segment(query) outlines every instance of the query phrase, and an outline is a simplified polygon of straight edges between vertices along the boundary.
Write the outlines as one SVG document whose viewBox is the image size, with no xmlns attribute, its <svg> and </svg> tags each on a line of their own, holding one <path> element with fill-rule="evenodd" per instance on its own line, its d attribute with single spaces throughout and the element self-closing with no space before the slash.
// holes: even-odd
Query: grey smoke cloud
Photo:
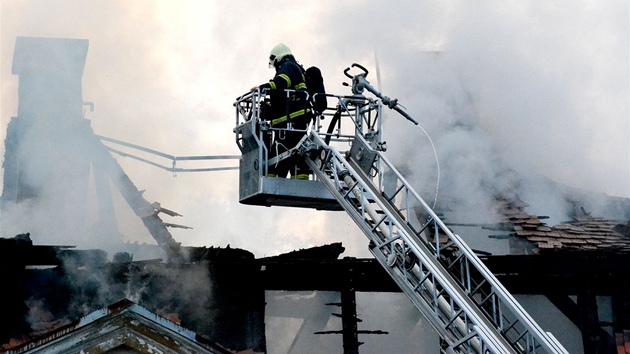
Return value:
<svg viewBox="0 0 630 354">
<path fill-rule="evenodd" d="M 622 196 L 628 196 L 628 5 L 623 2 L 608 2 L 604 5 L 588 2 L 537 5 L 527 2 L 494 2 L 478 1 L 466 3 L 380 4 L 359 9 L 350 17 L 341 17 L 351 9 L 329 19 L 331 25 L 343 22 L 347 28 L 360 28 L 370 35 L 357 38 L 348 31 L 329 39 L 338 43 L 361 42 L 363 49 L 373 46 L 379 54 L 385 94 L 398 98 L 431 134 L 436 145 L 442 168 L 440 193 L 444 199 L 454 200 L 465 209 L 485 210 L 493 192 L 518 191 L 532 206 L 530 212 L 558 216 L 554 221 L 566 220 L 567 207 L 557 186 L 548 185 L 542 175 L 570 186 Z M 389 144 L 390 150 L 400 164 L 410 165 L 418 187 L 428 201 L 433 197 L 436 177 L 435 164 L 426 137 L 391 112 L 387 135 L 391 141 L 418 141 L 414 149 L 404 144 Z M 374 20 L 365 26 L 367 17 Z"/>
<path fill-rule="evenodd" d="M 15 36 L 82 38 L 91 41 L 83 79 L 83 100 L 95 102 L 95 111 L 86 113 L 96 133 L 178 155 L 238 154 L 232 135 L 234 98 L 253 85 L 266 81 L 272 74 L 265 63 L 269 48 L 281 41 L 289 45 L 304 65 L 318 65 L 323 71 L 329 92 L 345 93 L 342 70 L 355 61 L 371 69 L 369 80 L 376 84 L 374 53 L 378 53 L 383 93 L 397 98 L 434 138 L 442 169 L 440 196 L 472 205 L 486 205 L 489 197 L 485 190 L 513 189 L 529 170 L 573 186 L 628 197 L 628 4 L 623 1 L 563 1 L 545 5 L 528 1 L 488 2 L 334 2 L 298 4 L 283 1 L 270 7 L 248 2 L 135 2 L 31 1 L 27 2 L 3 0 L 2 9 L 2 132 L 17 106 L 17 78 L 10 73 Z M 122 157 L 117 160 L 148 199 L 185 216 L 169 221 L 195 227 L 191 230 L 171 230 L 177 240 L 189 245 L 226 245 L 245 248 L 260 256 L 341 240 L 350 255 L 368 256 L 365 239 L 344 214 L 280 208 L 257 208 L 237 204 L 238 175 L 234 172 L 173 175 Z M 432 201 L 436 176 L 433 154 L 423 133 L 390 111 L 385 120 L 390 159 L 407 165 L 425 199 Z M 151 237 L 126 214 L 118 221 L 125 241 L 152 242 Z M 52 243 L 43 233 L 41 242 Z"/>
</svg>

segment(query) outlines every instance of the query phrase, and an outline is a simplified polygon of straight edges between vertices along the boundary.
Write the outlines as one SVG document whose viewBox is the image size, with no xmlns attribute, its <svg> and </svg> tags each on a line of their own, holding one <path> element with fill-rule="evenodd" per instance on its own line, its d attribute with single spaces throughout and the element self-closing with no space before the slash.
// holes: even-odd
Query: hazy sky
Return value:
<svg viewBox="0 0 630 354">
<path fill-rule="evenodd" d="M 386 95 L 398 98 L 434 139 L 441 165 L 440 194 L 475 205 L 485 198 L 483 190 L 505 190 L 517 183 L 524 191 L 529 184 L 509 171 L 516 170 L 525 174 L 532 171 L 569 185 L 626 197 L 630 196 L 628 113 L 629 13 L 627 1 L 584 1 L 568 0 L 548 2 L 522 0 L 494 1 L 271 1 L 171 1 L 1 0 L 1 134 L 17 108 L 17 77 L 10 73 L 16 36 L 27 36 L 88 39 L 89 47 L 83 79 L 83 99 L 95 103 L 95 111 L 85 113 L 96 133 L 176 155 L 239 154 L 232 131 L 235 122 L 234 99 L 252 86 L 268 80 L 274 72 L 266 66 L 269 50 L 280 41 L 290 46 L 301 64 L 321 67 L 328 92 L 346 94 L 350 91 L 341 85 L 343 69 L 356 61 L 375 71 L 375 52 L 380 63 L 382 89 Z M 349 255 L 367 256 L 367 242 L 345 214 L 296 209 L 243 206 L 238 203 L 238 175 L 236 171 L 176 175 L 131 160 L 117 159 L 148 200 L 185 215 L 181 218 L 164 220 L 191 226 L 193 230 L 172 230 L 173 236 L 184 244 L 241 247 L 261 256 L 342 240 Z M 406 164 L 418 187 L 431 201 L 436 179 L 435 162 L 427 140 L 421 131 L 393 113 L 387 114 L 386 132 L 391 160 Z M 129 211 L 118 221 L 127 241 L 149 242 L 153 240 Z M 59 240 L 43 231 L 32 235 L 36 243 L 51 243 Z M 376 84 L 376 77 L 371 73 L 367 78 Z"/>
</svg>

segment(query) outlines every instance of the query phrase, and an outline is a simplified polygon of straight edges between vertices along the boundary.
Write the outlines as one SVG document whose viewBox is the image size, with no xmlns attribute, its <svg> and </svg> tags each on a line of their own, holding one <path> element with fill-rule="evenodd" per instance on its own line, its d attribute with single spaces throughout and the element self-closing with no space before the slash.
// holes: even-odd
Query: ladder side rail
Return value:
<svg viewBox="0 0 630 354">
<path fill-rule="evenodd" d="M 448 323 L 454 322 L 447 315 L 451 312 L 448 308 L 449 299 L 453 300 L 464 310 L 466 321 L 458 319 L 460 337 L 470 335 L 470 324 L 475 324 L 479 326 L 479 335 L 473 337 L 479 340 L 471 342 L 473 346 L 482 347 L 499 347 L 497 353 L 516 353 L 509 343 L 494 329 L 492 325 L 463 291 L 452 285 L 454 281 L 426 248 L 422 249 L 415 241 L 404 235 L 407 231 L 390 207 L 388 208 L 383 196 L 373 191 L 370 178 L 360 175 L 340 153 L 333 149 L 327 148 L 326 155 L 338 166 L 333 169 L 349 171 L 345 178 L 346 185 L 357 185 L 355 194 L 356 200 L 368 199 L 374 202 L 381 212 L 388 214 L 391 222 L 395 224 L 399 236 L 403 235 L 407 243 L 402 247 L 409 247 L 413 252 L 418 260 L 418 264 L 414 265 L 413 273 L 416 279 L 424 278 L 423 287 L 430 295 L 415 291 L 414 286 L 415 281 L 404 274 L 405 270 L 388 266 L 388 247 L 382 248 L 378 246 L 393 235 L 385 235 L 386 229 L 380 229 L 376 236 L 372 229 L 362 226 L 368 221 L 378 221 L 378 216 L 365 214 L 366 205 L 356 205 L 350 202 L 342 204 L 353 218 L 360 226 L 374 245 L 370 247 L 372 252 L 381 264 L 420 310 L 424 314 L 428 313 L 432 314 L 432 324 L 440 323 L 436 328 L 442 335 L 450 330 L 451 336 L 442 336 L 448 341 L 453 343 L 453 330 L 448 328 Z M 319 164 L 307 158 L 306 160 L 315 173 L 319 174 L 322 181 L 326 180 L 326 172 L 320 170 L 325 163 Z M 339 187 L 331 183 L 326 185 L 337 198 L 348 199 L 338 192 Z M 319 146 L 325 146 L 322 140 L 315 133 L 309 137 Z M 362 193 L 367 193 L 367 198 L 363 197 Z M 435 297 L 440 301 L 430 301 Z M 428 312 L 425 307 L 433 308 Z"/>
<path fill-rule="evenodd" d="M 498 328 L 506 329 L 506 325 L 510 325 L 504 332 L 509 339 L 511 337 L 513 342 L 522 341 L 521 345 L 525 347 L 536 347 L 540 345 L 537 341 L 529 337 L 536 337 L 536 334 L 529 331 L 527 327 L 521 328 L 514 326 L 521 323 L 518 317 L 519 313 L 510 317 L 516 318 L 516 323 L 513 324 L 509 321 L 504 321 L 507 317 L 501 315 L 501 311 L 499 314 L 493 314 L 491 310 L 487 315 L 487 316 L 501 327 Z M 459 282 L 465 290 L 464 285 L 469 280 L 465 278 Z M 500 304 L 504 302 L 498 293 L 493 295 L 497 297 Z M 510 307 L 508 302 L 507 308 L 509 312 L 515 312 Z M 500 311 L 507 306 L 503 305 L 497 308 Z M 517 334 L 508 335 L 509 329 Z M 563 352 L 564 348 L 556 348 L 559 352 Z M 464 258 L 465 263 L 469 262 L 468 258 Z M 450 244 L 456 244 L 451 239 Z M 476 294 L 470 294 L 472 298 Z M 436 231 L 436 242 L 437 240 L 437 229 Z M 435 244 L 439 247 L 439 242 Z M 501 320 L 496 321 L 496 317 Z M 526 343 L 534 343 L 530 345 Z"/>
<path fill-rule="evenodd" d="M 430 282 L 432 296 L 438 299 L 433 301 L 438 303 L 440 309 L 445 313 L 452 312 L 451 308 L 445 301 L 454 301 L 453 291 L 457 291 L 466 294 L 461 288 L 452 286 L 457 283 L 443 267 L 438 260 L 433 258 L 429 249 L 422 243 L 417 243 L 413 237 L 414 233 L 412 229 L 406 229 L 408 226 L 403 218 L 398 218 L 400 215 L 394 207 L 385 213 L 391 215 L 392 219 L 396 219 L 396 223 L 398 230 L 398 236 L 401 240 L 403 245 L 402 248 L 411 251 L 420 262 L 412 267 L 412 271 L 418 278 L 424 275 L 421 269 L 423 255 L 429 255 L 430 259 L 436 262 L 437 269 L 444 270 L 442 277 L 435 282 Z M 473 348 L 479 353 L 481 347 L 496 348 L 498 345 L 501 349 L 497 353 L 508 353 L 519 348 L 513 348 L 512 344 L 498 332 L 492 322 L 488 320 L 487 315 L 481 311 L 475 303 L 465 295 L 461 296 L 455 303 L 464 310 L 464 321 L 472 323 L 476 326 L 479 335 L 484 341 L 472 343 Z M 370 178 L 363 171 L 356 166 L 354 166 L 355 175 L 363 175 L 359 178 L 366 181 Z M 370 194 L 373 198 L 381 198 L 377 192 L 372 190 Z M 371 251 L 377 259 L 380 258 L 378 253 L 374 253 L 377 248 L 372 248 Z M 464 334 L 471 331 L 462 330 L 463 325 L 460 325 L 460 333 Z M 435 268 L 430 269 L 431 276 L 435 276 Z M 349 159 L 349 164 L 353 166 L 353 161 Z M 443 287 L 440 291 L 436 286 Z M 494 344 L 486 343 L 491 341 L 495 342 Z M 456 319 L 461 323 L 463 319 Z M 392 266 L 389 262 L 389 257 L 387 265 Z M 448 295 L 449 299 L 443 295 Z M 385 263 L 381 262 L 384 267 Z M 399 251 L 399 255 L 403 253 Z M 369 183 L 367 186 L 371 187 Z M 426 258 L 424 261 L 426 265 Z"/>
<path fill-rule="evenodd" d="M 468 259 L 460 252 L 455 259 L 446 267 L 460 272 L 453 275 L 459 278 L 461 286 L 465 285 L 471 287 L 466 289 L 470 295 L 486 313 L 489 317 L 498 327 L 503 329 L 503 333 L 512 341 L 515 342 L 522 339 L 524 344 L 528 341 L 526 336 L 529 333 L 527 329 L 521 326 L 519 321 L 514 316 L 510 316 L 509 308 L 504 315 L 505 305 L 502 305 L 502 300 L 485 279 L 481 277 L 475 268 L 470 266 Z"/>
<path fill-rule="evenodd" d="M 478 290 L 477 286 L 473 287 L 472 278 L 470 274 L 470 266 L 467 258 L 464 258 L 465 254 L 460 254 L 452 264 L 448 265 L 449 268 L 454 268 L 459 267 L 464 271 L 460 271 L 460 273 L 452 272 L 455 277 L 458 278 L 461 285 L 470 295 L 475 295 L 474 290 Z M 440 231 L 438 223 L 433 223 L 436 225 L 435 232 L 433 236 L 436 257 L 440 257 L 443 248 L 448 248 L 456 244 L 451 240 L 447 240 L 446 245 L 441 247 L 439 240 L 439 231 Z M 403 185 L 397 189 L 400 190 L 405 189 L 403 190 L 409 191 L 409 189 Z M 432 241 L 419 238 L 428 245 Z M 410 207 L 406 205 L 402 207 L 396 207 L 400 210 Z M 429 215 L 427 225 L 433 218 Z M 389 198 L 395 205 L 396 201 L 392 198 Z M 420 237 L 420 233 L 415 232 L 416 236 Z M 444 237 L 448 237 L 448 233 L 445 233 Z M 413 224 L 408 226 L 413 228 Z M 458 259 L 462 262 L 457 263 Z M 404 217 L 403 213 L 400 214 Z M 437 215 L 433 216 L 437 218 Z"/>
<path fill-rule="evenodd" d="M 526 343 L 525 348 L 534 347 L 541 345 L 549 350 L 554 350 L 559 353 L 565 352 L 563 347 L 557 347 L 553 341 L 551 344 L 545 343 L 546 335 L 512 297 L 503 287 L 494 276 L 460 238 L 452 233 L 443 223 L 438 217 L 409 185 L 390 162 L 380 153 L 379 154 L 382 160 L 394 171 L 405 186 L 405 189 L 419 202 L 423 205 L 440 228 L 455 245 L 464 250 L 465 267 L 466 271 L 463 275 L 469 275 L 470 264 L 474 266 L 476 271 L 483 275 L 492 285 L 492 289 L 497 293 L 499 304 L 506 308 L 524 327 L 524 331 L 517 331 L 518 336 L 515 342 L 521 339 Z M 465 278 L 461 285 L 464 291 L 470 292 L 471 288 L 470 284 L 471 282 L 470 278 Z M 504 321 L 505 317 L 499 314 L 500 321 L 492 321 L 502 329 L 505 329 L 504 324 L 510 322 Z M 395 207 L 404 220 L 404 214 L 400 211 L 410 207 Z M 497 318 L 492 314 L 485 314 L 490 319 Z M 408 202 L 408 198 L 402 198 L 404 202 Z M 410 233 L 417 237 L 416 233 Z M 361 135 L 356 137 L 362 139 Z M 404 193 L 407 197 L 409 193 Z M 533 343 L 528 346 L 527 343 Z"/>
<path fill-rule="evenodd" d="M 461 334 L 458 336 L 453 336 L 452 331 L 454 331 L 447 326 L 456 320 L 447 321 L 440 317 L 439 311 L 447 312 L 443 305 L 444 300 L 439 299 L 433 284 L 435 282 L 433 274 L 426 272 L 424 285 L 429 287 L 431 290 L 430 300 L 426 300 L 426 297 L 410 296 L 412 302 L 429 321 L 431 324 L 440 334 L 442 338 L 453 338 L 448 342 L 456 342 L 462 344 L 458 338 L 467 332 L 464 326 L 464 322 L 460 320 L 460 328 Z M 345 196 L 338 192 L 338 188 L 328 179 L 320 175 L 320 180 L 325 183 L 334 196 L 339 200 L 341 204 L 351 217 L 368 237 L 373 242 L 379 242 L 377 235 L 381 235 L 371 228 L 368 227 L 361 210 L 348 201 Z M 401 289 L 405 290 L 410 286 L 401 275 L 391 268 L 385 265 L 387 261 L 385 255 L 372 249 L 371 252 Z M 448 353 L 459 353 L 461 352 L 452 350 Z M 499 350 L 494 352 L 501 353 Z M 468 333 L 466 337 L 471 336 Z"/>
<path fill-rule="evenodd" d="M 553 353 L 567 353 L 565 349 L 555 341 L 551 340 L 549 336 L 539 326 L 495 277 L 477 256 L 458 235 L 453 233 L 410 185 L 394 166 L 382 153 L 377 151 L 382 165 L 393 172 L 399 183 L 403 185 L 413 200 L 412 204 L 421 206 L 428 215 L 449 240 L 453 243 L 464 256 L 467 264 L 473 267 L 486 280 L 491 284 L 492 291 L 497 294 L 499 305 L 506 310 L 518 320 L 532 338 L 548 352 Z M 503 331 L 509 323 L 504 324 L 501 320 L 498 324 Z M 434 252 L 434 257 L 440 258 L 439 248 Z M 419 235 L 413 235 L 420 239 Z M 399 210 L 403 208 L 395 207 Z M 466 284 L 470 281 L 466 279 Z"/>
</svg>

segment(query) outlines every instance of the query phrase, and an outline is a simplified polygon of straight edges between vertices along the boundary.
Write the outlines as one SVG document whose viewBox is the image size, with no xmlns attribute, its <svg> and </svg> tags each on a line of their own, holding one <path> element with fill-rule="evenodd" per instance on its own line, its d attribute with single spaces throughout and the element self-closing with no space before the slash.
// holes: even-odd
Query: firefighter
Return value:
<svg viewBox="0 0 630 354">
<path fill-rule="evenodd" d="M 267 89 L 269 96 L 269 105 L 262 107 L 262 118 L 269 121 L 272 128 L 277 129 L 288 129 L 286 130 L 274 130 L 274 135 L 272 141 L 268 146 L 270 159 L 296 146 L 305 134 L 312 117 L 312 113 L 309 102 L 303 69 L 297 62 L 288 46 L 279 43 L 271 50 L 269 58 L 269 68 L 274 67 L 276 72 L 274 77 L 267 83 L 252 88 L 253 91 Z M 290 171 L 292 178 L 308 180 L 310 171 L 305 162 L 297 156 L 281 161 L 280 163 L 269 166 L 268 176 L 286 177 Z M 286 92 L 285 89 L 295 90 Z"/>
</svg>

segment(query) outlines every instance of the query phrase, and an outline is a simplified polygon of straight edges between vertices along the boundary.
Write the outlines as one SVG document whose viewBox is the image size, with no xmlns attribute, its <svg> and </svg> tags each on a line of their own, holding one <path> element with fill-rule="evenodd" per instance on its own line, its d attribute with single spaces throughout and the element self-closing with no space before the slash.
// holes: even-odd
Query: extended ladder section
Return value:
<svg viewBox="0 0 630 354">
<path fill-rule="evenodd" d="M 318 177 L 328 188 L 368 238 L 370 251 L 405 293 L 439 333 L 445 345 L 445 353 L 568 353 L 557 341 L 537 325 L 458 235 L 452 233 L 395 168 L 379 151 L 369 149 L 369 145 L 363 137 L 357 136 L 355 142 L 361 145 L 354 153 L 350 152 L 347 158 L 334 148 L 330 148 L 316 132 L 312 132 L 303 151 L 311 151 L 307 158 L 308 163 Z M 373 163 L 380 166 L 382 172 L 373 177 L 361 167 L 364 157 L 372 154 L 376 155 Z M 386 176 L 383 181 L 379 176 Z"/>
<path fill-rule="evenodd" d="M 568 353 L 550 333 L 545 333 L 517 302 L 460 237 L 452 232 L 384 155 L 385 143 L 381 141 L 381 118 L 383 105 L 395 110 L 417 125 L 414 120 L 398 107 L 397 101 L 382 95 L 366 81 L 367 71 L 359 65 L 353 64 L 364 72 L 351 76 L 348 68 L 344 72 L 353 82 L 351 96 L 327 95 L 329 99 L 337 99 L 337 104 L 333 114 L 329 109 L 318 116 L 300 144 L 279 158 L 302 156 L 314 173 L 311 181 L 296 181 L 274 178 L 283 184 L 283 190 L 298 189 L 304 186 L 295 183 L 309 182 L 324 185 L 332 198 L 353 219 L 369 240 L 369 250 L 441 336 L 443 353 Z M 264 171 L 272 159 L 265 159 L 267 147 L 263 145 L 261 134 L 270 131 L 266 122 L 260 120 L 258 105 L 264 102 L 265 92 L 244 95 L 234 104 L 237 109 L 237 143 L 243 153 L 241 160 L 241 182 L 254 180 L 258 187 L 246 189 L 257 191 L 252 196 L 269 195 L 261 186 L 269 180 Z M 373 93 L 378 99 L 374 100 L 363 95 L 364 88 Z M 331 121 L 326 132 L 322 128 L 325 119 Z M 342 121 L 351 121 L 350 128 L 343 128 Z M 260 205 L 271 205 L 267 199 Z M 284 202 L 275 205 L 290 205 Z"/>
</svg>

